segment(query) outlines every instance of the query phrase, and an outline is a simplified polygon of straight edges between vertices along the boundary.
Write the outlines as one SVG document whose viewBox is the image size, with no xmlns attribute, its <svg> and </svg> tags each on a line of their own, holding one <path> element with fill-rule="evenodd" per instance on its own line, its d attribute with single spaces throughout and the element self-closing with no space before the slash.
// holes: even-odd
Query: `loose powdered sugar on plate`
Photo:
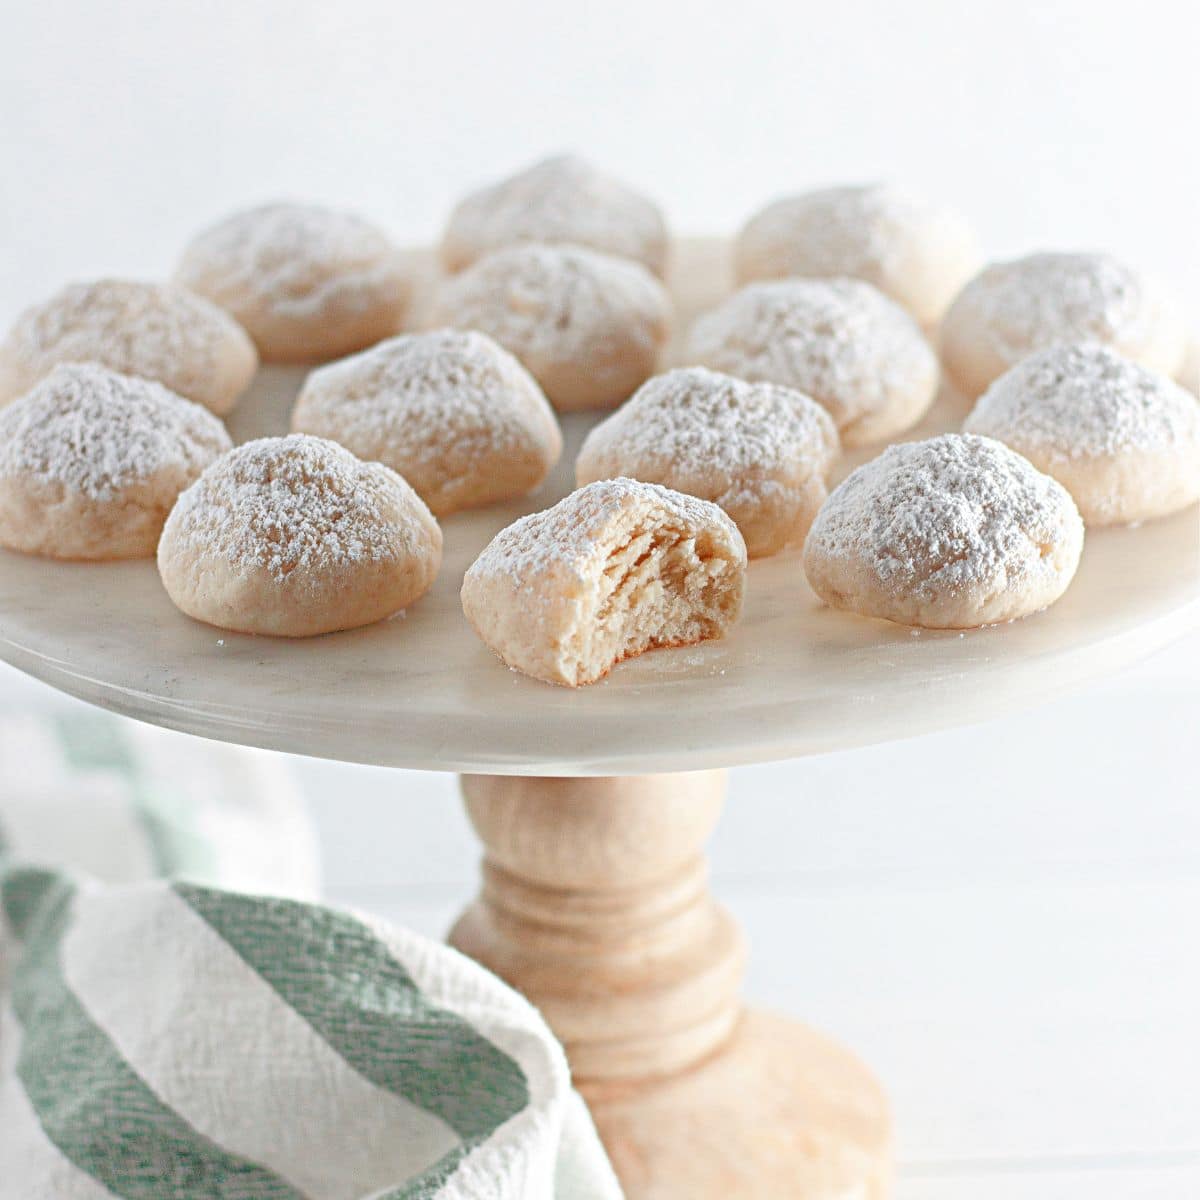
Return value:
<svg viewBox="0 0 1200 1200">
<path fill-rule="evenodd" d="M 1200 403 L 1176 383 L 1130 361 L 1104 346 L 1091 344 L 1056 346 L 1023 360 L 993 384 L 979 400 L 964 428 L 1022 446 L 1034 446 L 1053 457 L 1067 459 L 1116 455 L 1123 451 L 1160 452 L 1200 443 Z"/>
<path fill-rule="evenodd" d="M 208 411 L 152 381 L 123 375 L 91 363 L 59 366 L 22 399 L 0 411 L 0 478 L 28 475 L 45 482 L 55 482 L 98 502 L 113 499 L 125 488 L 169 469 L 186 480 L 232 445 L 222 423 Z"/>
</svg>

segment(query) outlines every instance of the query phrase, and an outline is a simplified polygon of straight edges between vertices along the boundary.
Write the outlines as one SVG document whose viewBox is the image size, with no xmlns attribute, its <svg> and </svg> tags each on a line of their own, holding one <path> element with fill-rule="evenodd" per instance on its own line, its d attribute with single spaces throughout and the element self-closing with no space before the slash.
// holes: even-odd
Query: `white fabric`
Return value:
<svg viewBox="0 0 1200 1200">
<path fill-rule="evenodd" d="M 572 1089 L 564 1053 L 532 1005 L 458 952 L 374 919 L 305 901 L 317 888 L 315 838 L 283 760 L 82 713 L 80 718 L 0 718 L 0 1200 L 176 1200 L 541 1200 L 620 1200 L 620 1191 L 584 1105 Z"/>
</svg>

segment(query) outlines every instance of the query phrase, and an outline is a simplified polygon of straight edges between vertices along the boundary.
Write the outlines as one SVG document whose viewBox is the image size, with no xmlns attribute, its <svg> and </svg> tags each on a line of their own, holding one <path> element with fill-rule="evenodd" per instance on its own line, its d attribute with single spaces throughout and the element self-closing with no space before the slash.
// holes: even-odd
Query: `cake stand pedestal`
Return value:
<svg viewBox="0 0 1200 1200">
<path fill-rule="evenodd" d="M 634 777 L 538 778 L 463 776 L 462 785 L 469 815 L 486 848 L 481 895 L 453 927 L 451 943 L 518 988 L 540 1009 L 566 1048 L 573 1072 L 630 1200 L 660 1200 L 792 1196 L 815 1200 L 855 1197 L 883 1200 L 890 1171 L 890 1123 L 881 1090 L 866 1070 L 846 1051 L 796 1021 L 744 1010 L 739 996 L 746 950 L 740 931 L 709 894 L 704 848 L 724 800 L 725 773 L 709 771 Z"/>
<path fill-rule="evenodd" d="M 743 618 L 725 639 L 624 662 L 606 680 L 574 692 L 506 671 L 469 630 L 458 599 L 463 573 L 491 537 L 518 516 L 550 505 L 571 489 L 574 454 L 596 416 L 564 418 L 565 455 L 537 493 L 516 502 L 447 518 L 442 572 L 431 591 L 401 617 L 359 630 L 300 641 L 239 636 L 189 621 L 165 597 L 152 562 L 72 565 L 0 553 L 0 658 L 62 690 L 125 715 L 205 737 L 350 762 L 461 772 L 470 815 L 486 847 L 483 892 L 455 927 L 451 940 L 532 997 L 562 1039 L 630 1200 L 877 1200 L 886 1194 L 890 1141 L 887 1112 L 876 1083 L 850 1055 L 799 1023 L 742 1010 L 739 996 L 744 950 L 740 932 L 709 896 L 702 850 L 723 799 L 725 767 L 873 744 L 1010 712 L 1105 676 L 1200 626 L 1200 529 L 1195 508 L 1142 528 L 1089 532 L 1077 578 L 1054 608 L 1022 622 L 968 633 L 915 631 L 827 610 L 808 589 L 795 551 L 751 563 Z M 302 371 L 267 367 L 228 423 L 236 441 L 284 432 Z M 711 240 L 680 245 L 672 284 L 683 329 L 689 315 L 727 291 L 727 247 Z M 910 437 L 958 428 L 966 406 L 947 392 Z M 845 457 L 842 473 L 872 455 L 868 449 Z M 415 265 L 429 277 L 428 254 Z"/>
</svg>

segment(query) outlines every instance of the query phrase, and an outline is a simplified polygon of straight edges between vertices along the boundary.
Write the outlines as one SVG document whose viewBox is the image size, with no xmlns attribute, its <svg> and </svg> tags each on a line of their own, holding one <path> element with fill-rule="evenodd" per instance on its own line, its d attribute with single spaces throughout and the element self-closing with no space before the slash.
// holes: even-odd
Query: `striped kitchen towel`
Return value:
<svg viewBox="0 0 1200 1200">
<path fill-rule="evenodd" d="M 145 850 L 121 864 L 138 882 L 102 882 L 65 869 L 69 855 L 52 855 L 56 868 L 16 860 L 20 845 L 51 849 L 45 826 L 32 837 L 28 811 L 14 822 L 5 783 L 0 783 L 0 820 L 11 837 L 0 863 L 0 1200 L 617 1200 L 620 1192 L 583 1104 L 571 1088 L 564 1054 L 533 1007 L 482 968 L 446 947 L 374 919 L 290 897 L 252 894 L 210 882 L 227 877 L 214 821 L 198 839 L 194 820 L 177 830 L 175 803 L 140 755 L 142 733 L 121 732 L 135 748 L 119 767 L 101 766 L 93 729 L 84 755 L 73 731 L 24 729 L 16 742 L 0 720 L 1 780 L 10 779 L 13 748 L 35 761 L 22 787 L 47 765 L 30 747 L 73 747 L 84 776 L 131 779 L 132 821 L 113 798 L 119 790 L 110 778 L 107 811 L 120 813 L 127 840 L 144 839 Z M 184 862 L 186 878 L 146 879 L 147 863 Z"/>
</svg>

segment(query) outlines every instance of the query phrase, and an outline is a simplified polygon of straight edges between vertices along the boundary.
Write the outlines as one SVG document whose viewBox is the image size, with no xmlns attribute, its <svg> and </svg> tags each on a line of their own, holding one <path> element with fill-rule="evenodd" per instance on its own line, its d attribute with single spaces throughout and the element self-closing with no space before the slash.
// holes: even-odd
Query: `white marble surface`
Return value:
<svg viewBox="0 0 1200 1200">
<path fill-rule="evenodd" d="M 990 717 L 1098 678 L 1151 652 L 1200 623 L 1200 521 L 1195 507 L 1168 520 L 1090 534 L 1077 578 L 1064 598 L 1047 612 L 1007 626 L 966 633 L 915 631 L 826 609 L 811 595 L 795 551 L 751 563 L 746 613 L 728 638 L 701 646 L 654 653 L 622 665 L 601 683 L 571 692 L 508 671 L 476 638 L 463 618 L 457 596 L 463 572 L 491 536 L 521 513 L 546 506 L 570 489 L 574 452 L 593 417 L 566 420 L 567 450 L 548 484 L 524 500 L 446 519 L 444 565 L 434 589 L 401 617 L 360 630 L 300 641 L 236 635 L 196 623 L 176 611 L 162 590 L 153 563 L 65 564 L 0 553 L 0 657 L 55 686 L 129 716 L 208 736 L 291 752 L 380 765 L 503 773 L 614 774 L 690 769 L 793 757 L 898 738 Z M 675 286 L 683 323 L 727 286 L 723 245 L 692 241 L 679 249 Z M 237 438 L 282 431 L 301 372 L 266 370 L 230 422 Z M 914 437 L 958 426 L 965 406 L 947 392 Z M 847 455 L 843 471 L 877 451 Z"/>
</svg>

